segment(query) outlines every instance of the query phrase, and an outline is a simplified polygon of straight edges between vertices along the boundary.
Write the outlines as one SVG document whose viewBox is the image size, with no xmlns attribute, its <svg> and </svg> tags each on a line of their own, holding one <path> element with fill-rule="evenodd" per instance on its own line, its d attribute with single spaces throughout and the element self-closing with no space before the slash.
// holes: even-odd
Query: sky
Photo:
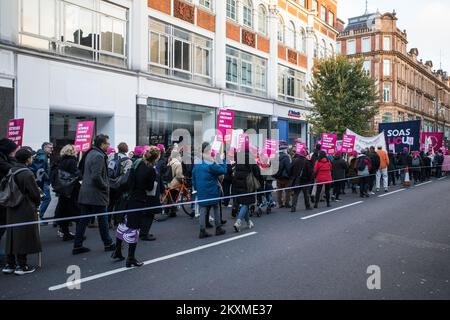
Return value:
<svg viewBox="0 0 450 320">
<path fill-rule="evenodd" d="M 441 59 L 442 63 L 442 69 L 450 74 L 450 22 L 448 18 L 450 11 L 450 0 L 368 0 L 368 7 L 369 13 L 374 13 L 378 8 L 381 13 L 396 11 L 398 19 L 397 26 L 400 30 L 406 29 L 408 42 L 408 51 L 412 48 L 418 48 L 419 52 L 418 60 L 423 59 L 423 62 L 430 60 L 433 62 L 433 69 L 439 69 Z M 366 0 L 338 0 L 338 17 L 347 24 L 348 18 L 361 15 L 365 13 Z"/>
</svg>

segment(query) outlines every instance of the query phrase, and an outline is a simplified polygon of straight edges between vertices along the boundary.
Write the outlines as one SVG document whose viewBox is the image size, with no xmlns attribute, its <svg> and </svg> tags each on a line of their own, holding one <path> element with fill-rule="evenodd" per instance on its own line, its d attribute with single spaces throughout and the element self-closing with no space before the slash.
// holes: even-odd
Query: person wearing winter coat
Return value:
<svg viewBox="0 0 450 320">
<path fill-rule="evenodd" d="M 288 188 L 291 184 L 291 178 L 289 174 L 291 163 L 291 159 L 287 152 L 288 148 L 287 144 L 283 144 L 283 142 L 280 142 L 279 153 L 279 170 L 274 176 L 277 182 L 277 189 Z M 278 190 L 276 193 L 278 208 L 290 208 L 290 200 L 291 190 Z M 283 200 L 283 192 L 285 196 Z"/>
<path fill-rule="evenodd" d="M 234 226 L 235 231 L 238 232 L 241 230 L 242 222 L 245 220 L 249 229 L 254 228 L 254 223 L 250 220 L 249 213 L 250 204 L 251 205 L 256 203 L 256 195 L 243 195 L 249 193 L 249 187 L 247 183 L 247 179 L 251 173 L 256 179 L 261 180 L 261 176 L 260 169 L 256 163 L 256 161 L 250 161 L 251 157 L 248 144 L 246 145 L 243 162 L 239 161 L 236 165 L 232 183 L 232 196 L 239 196 L 233 199 L 237 207 L 240 206 L 238 217 Z M 238 159 L 237 153 L 233 159 Z"/>
<path fill-rule="evenodd" d="M 370 197 L 368 193 L 368 186 L 370 177 L 369 175 L 372 168 L 371 160 L 370 159 L 368 155 L 368 150 L 366 149 L 361 151 L 361 154 L 357 157 L 357 161 L 355 161 L 355 169 L 357 170 L 359 178 L 360 188 L 360 196 L 361 198 L 366 197 Z"/>
<path fill-rule="evenodd" d="M 434 165 L 436 168 L 436 178 L 441 178 L 442 174 L 442 166 L 444 161 L 444 157 L 443 153 L 441 149 L 439 149 L 437 154 L 434 158 Z"/>
<path fill-rule="evenodd" d="M 368 154 L 371 162 L 371 168 L 369 171 L 370 176 L 369 177 L 369 184 L 368 189 L 370 193 L 371 194 L 375 194 L 373 191 L 373 187 L 375 186 L 376 176 L 377 171 L 380 169 L 380 158 L 375 149 L 372 145 Z"/>
<path fill-rule="evenodd" d="M 0 181 L 8 174 L 11 169 L 16 163 L 14 156 L 17 149 L 17 146 L 12 140 L 4 138 L 5 139 L 0 139 Z M 0 206 L 0 226 L 6 224 L 6 211 L 7 211 L 5 207 Z M 2 239 L 2 238 L 6 231 L 6 228 L 0 228 L 0 244 Z"/>
<path fill-rule="evenodd" d="M 352 193 L 356 194 L 357 193 L 356 189 L 356 185 L 358 185 L 359 184 L 358 173 L 356 169 L 356 165 L 355 164 L 357 160 L 358 155 L 359 154 L 355 151 L 354 150 L 348 159 L 348 173 L 347 175 L 349 178 L 354 177 L 356 178 L 354 179 L 349 180 L 350 185 L 352 190 Z"/>
<path fill-rule="evenodd" d="M 422 151 L 421 158 L 422 156 L 423 168 L 423 174 L 424 180 L 428 181 L 431 177 L 431 171 L 432 163 L 431 159 L 429 155 L 423 152 Z"/>
<path fill-rule="evenodd" d="M 396 163 L 396 157 L 394 153 L 390 152 L 388 154 L 389 161 L 388 170 L 388 186 L 392 184 L 394 187 L 396 184 L 396 168 L 397 170 Z"/>
<path fill-rule="evenodd" d="M 321 151 L 321 146 L 320 144 L 316 144 L 315 148 L 311 156 L 310 161 L 310 172 L 313 172 L 315 164 L 317 161 L 319 157 L 320 149 Z M 315 203 L 315 197 L 313 196 L 311 196 L 311 202 Z M 311 186 L 310 189 L 310 194 L 312 194 L 312 189 L 313 191 L 314 186 Z"/>
<path fill-rule="evenodd" d="M 423 165 L 423 162 L 419 152 L 418 151 L 414 151 L 413 154 L 411 161 L 411 168 L 414 181 L 414 184 L 417 184 L 421 179 L 421 173 Z"/>
<path fill-rule="evenodd" d="M 85 215 L 103 213 L 107 212 L 107 208 L 109 203 L 109 182 L 106 150 L 110 146 L 109 139 L 107 135 L 100 134 L 94 138 L 94 144 L 91 148 L 84 156 L 80 163 L 80 170 L 83 177 L 78 199 L 80 207 L 81 215 Z M 72 252 L 73 255 L 89 252 L 89 248 L 83 247 L 83 243 L 85 230 L 91 218 L 80 218 L 77 224 L 74 245 Z M 104 215 L 97 217 L 99 225 L 99 230 L 101 238 L 103 242 L 105 251 L 113 251 L 115 247 L 114 243 L 109 234 L 108 221 L 108 217 Z"/>
<path fill-rule="evenodd" d="M 34 174 L 29 167 L 32 163 L 32 159 L 33 153 L 26 149 L 22 148 L 15 155 L 17 163 L 12 167 L 11 172 L 15 173 L 14 177 L 17 185 L 23 197 L 19 205 L 13 208 L 8 207 L 6 224 L 14 224 L 38 221 L 37 209 L 40 204 L 41 192 L 36 183 Z M 37 223 L 25 226 L 8 228 L 6 234 L 6 245 L 5 250 L 7 257 L 7 264 L 3 269 L 3 273 L 8 274 L 24 275 L 36 271 L 35 267 L 31 266 L 27 263 L 27 255 L 39 253 L 42 251 L 39 232 Z"/>
<path fill-rule="evenodd" d="M 43 219 L 47 209 L 50 204 L 51 200 L 50 179 L 51 173 L 51 169 L 50 158 L 53 152 L 53 144 L 48 142 L 44 142 L 41 149 L 39 149 L 34 157 L 33 162 L 31 168 L 35 175 L 36 180 L 39 187 L 45 193 L 41 200 L 41 204 L 39 210 L 39 215 L 41 220 Z"/>
<path fill-rule="evenodd" d="M 404 147 L 402 153 L 401 152 L 398 156 L 397 163 L 397 167 L 400 171 L 400 175 L 401 183 L 403 184 L 405 181 L 406 168 L 407 168 L 411 165 L 410 162 L 409 149 L 406 147 Z"/>
<path fill-rule="evenodd" d="M 55 211 L 55 218 L 57 219 L 78 216 L 80 213 L 80 209 L 78 203 L 78 198 L 81 185 L 80 181 L 82 177 L 80 170 L 78 168 L 78 153 L 74 145 L 66 145 L 61 149 L 60 154 L 61 158 L 56 167 L 55 175 L 57 175 L 60 170 L 68 173 L 78 180 L 74 180 L 73 191 L 69 197 L 57 193 L 58 201 Z M 70 219 L 57 222 L 63 235 L 63 241 L 70 241 L 75 239 L 74 235 L 69 230 Z"/>
<path fill-rule="evenodd" d="M 170 189 L 172 199 L 177 199 L 178 195 L 178 189 L 181 185 L 185 178 L 183 172 L 183 168 L 181 160 L 181 156 L 179 152 L 174 149 L 171 153 L 168 163 L 167 170 L 171 170 L 172 176 L 172 180 L 169 182 L 167 187 Z M 177 209 L 175 205 L 169 209 L 169 217 L 176 217 L 176 213 Z"/>
<path fill-rule="evenodd" d="M 327 155 L 324 151 L 320 151 L 318 159 L 314 167 L 313 173 L 317 184 L 317 189 L 315 197 L 315 203 L 314 208 L 318 208 L 322 187 L 325 186 L 325 192 L 327 207 L 330 207 L 330 191 L 333 180 L 332 177 L 332 163 L 328 160 Z"/>
<path fill-rule="evenodd" d="M 206 142 L 202 144 L 203 161 L 199 164 L 195 164 L 194 166 L 192 178 L 193 187 L 197 192 L 197 197 L 200 214 L 200 232 L 199 237 L 200 239 L 212 236 L 206 232 L 206 219 L 205 219 L 208 210 L 213 210 L 216 230 L 216 236 L 225 234 L 225 231 L 222 227 L 219 206 L 220 200 L 216 200 L 221 197 L 221 189 L 219 179 L 219 177 L 227 173 L 227 167 L 225 158 L 216 163 L 211 155 L 211 145 Z"/>
<path fill-rule="evenodd" d="M 308 185 L 312 183 L 312 173 L 310 169 L 310 164 L 306 157 L 306 150 L 302 149 L 300 154 L 295 155 L 291 166 L 290 175 L 293 179 L 292 183 L 292 187 L 296 187 L 293 192 L 293 196 L 291 212 L 296 212 L 299 194 L 303 192 L 305 206 L 306 210 L 312 210 L 310 203 L 310 195 L 309 191 L 310 189 Z"/>
<path fill-rule="evenodd" d="M 377 153 L 380 160 L 380 163 L 379 168 L 376 172 L 376 191 L 379 192 L 380 188 L 380 180 L 382 177 L 383 181 L 383 186 L 386 193 L 388 190 L 388 176 L 389 158 L 387 152 L 383 150 L 381 146 L 378 146 L 378 150 L 375 152 Z"/>
<path fill-rule="evenodd" d="M 339 152 L 337 152 L 334 157 L 334 158 L 332 162 L 332 176 L 334 181 L 333 186 L 333 192 L 335 200 L 336 201 L 342 201 L 339 197 L 341 193 L 341 190 L 345 188 L 345 184 L 346 182 L 345 180 L 348 169 L 348 166 L 346 161 L 342 158 L 342 154 Z"/>
</svg>

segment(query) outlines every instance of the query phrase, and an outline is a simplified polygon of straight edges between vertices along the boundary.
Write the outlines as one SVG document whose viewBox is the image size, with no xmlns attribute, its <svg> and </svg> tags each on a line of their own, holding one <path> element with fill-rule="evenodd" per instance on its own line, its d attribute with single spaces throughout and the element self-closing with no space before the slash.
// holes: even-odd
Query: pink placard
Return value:
<svg viewBox="0 0 450 320">
<path fill-rule="evenodd" d="M 352 153 L 354 150 L 355 141 L 357 136 L 345 134 L 344 133 L 342 143 L 341 152 L 346 153 Z"/>
<path fill-rule="evenodd" d="M 336 148 L 337 136 L 336 134 L 324 133 L 323 132 L 321 142 L 322 140 L 321 149 L 321 150 L 325 151 L 328 154 L 332 155 L 336 152 Z"/>
<path fill-rule="evenodd" d="M 218 121 L 217 126 L 218 132 L 217 134 L 219 141 L 225 141 L 226 143 L 230 143 L 231 141 L 231 137 L 234 124 L 234 120 L 235 112 L 230 110 L 222 109 L 220 109 L 219 112 L 218 117 Z"/>
<path fill-rule="evenodd" d="M 75 140 L 74 144 L 79 152 L 85 152 L 89 150 L 91 146 L 94 127 L 95 124 L 94 121 L 84 121 L 77 124 Z"/>
<path fill-rule="evenodd" d="M 444 134 L 443 132 L 423 132 L 421 135 L 421 145 L 423 145 L 424 149 L 429 149 L 424 151 L 428 152 L 432 150 L 436 153 L 443 146 Z"/>
<path fill-rule="evenodd" d="M 24 119 L 13 119 L 9 121 L 8 125 L 7 138 L 15 142 L 18 147 L 22 147 L 23 143 L 24 120 Z"/>
<path fill-rule="evenodd" d="M 245 150 L 245 147 L 247 136 L 244 132 L 243 134 L 240 134 L 238 140 L 237 152 L 241 152 Z"/>
<path fill-rule="evenodd" d="M 278 146 L 278 140 L 270 139 L 266 139 L 265 144 L 264 142 L 263 155 L 266 157 L 270 159 L 274 159 L 276 155 L 276 153 Z"/>
<path fill-rule="evenodd" d="M 306 149 L 306 143 L 302 142 L 297 142 L 296 145 L 296 154 L 302 154 Z"/>
</svg>

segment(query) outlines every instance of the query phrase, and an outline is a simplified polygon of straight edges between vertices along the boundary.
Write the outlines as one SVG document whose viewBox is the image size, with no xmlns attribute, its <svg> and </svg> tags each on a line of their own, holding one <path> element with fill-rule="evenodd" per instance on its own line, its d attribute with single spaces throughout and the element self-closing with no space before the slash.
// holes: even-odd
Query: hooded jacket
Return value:
<svg viewBox="0 0 450 320">
<path fill-rule="evenodd" d="M 322 158 L 322 159 L 316 161 L 315 165 L 314 166 L 314 174 L 316 178 L 316 182 L 319 183 L 324 183 L 328 182 L 330 183 L 333 181 L 331 173 L 332 171 L 332 165 L 330 161 L 326 158 Z"/>
</svg>

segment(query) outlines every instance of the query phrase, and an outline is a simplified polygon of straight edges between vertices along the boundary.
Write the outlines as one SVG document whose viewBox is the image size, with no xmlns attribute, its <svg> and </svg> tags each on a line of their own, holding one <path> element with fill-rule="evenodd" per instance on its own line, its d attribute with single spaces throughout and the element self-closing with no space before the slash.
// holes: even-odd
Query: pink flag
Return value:
<svg viewBox="0 0 450 320">
<path fill-rule="evenodd" d="M 18 147 L 22 147 L 23 143 L 24 120 L 24 119 L 13 119 L 9 121 L 8 125 L 7 138 L 15 142 Z"/>
</svg>

